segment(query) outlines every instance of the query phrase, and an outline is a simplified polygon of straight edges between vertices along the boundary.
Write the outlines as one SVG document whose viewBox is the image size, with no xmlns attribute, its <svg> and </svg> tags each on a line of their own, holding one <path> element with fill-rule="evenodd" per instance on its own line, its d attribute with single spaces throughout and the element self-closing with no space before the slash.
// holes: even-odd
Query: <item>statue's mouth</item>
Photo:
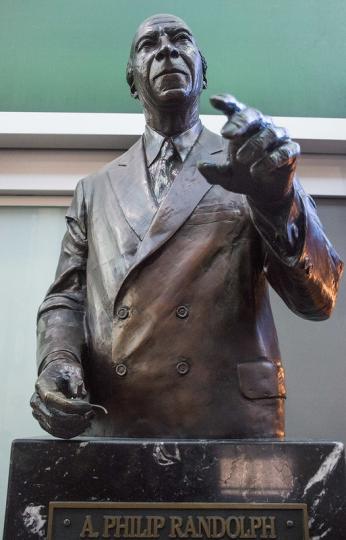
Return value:
<svg viewBox="0 0 346 540">
<path fill-rule="evenodd" d="M 176 68 L 171 68 L 169 69 L 165 69 L 163 70 L 153 77 L 153 80 L 155 80 L 159 77 L 167 75 L 174 75 L 179 74 L 186 75 L 186 72 L 180 69 Z"/>
</svg>

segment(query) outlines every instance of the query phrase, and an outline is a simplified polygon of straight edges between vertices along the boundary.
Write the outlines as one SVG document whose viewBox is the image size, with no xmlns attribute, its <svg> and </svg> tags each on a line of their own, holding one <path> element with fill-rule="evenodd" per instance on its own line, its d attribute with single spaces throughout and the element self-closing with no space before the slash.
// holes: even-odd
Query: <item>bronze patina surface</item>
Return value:
<svg viewBox="0 0 346 540">
<path fill-rule="evenodd" d="M 132 96 L 142 102 L 147 127 L 145 136 L 119 158 L 78 183 L 71 207 L 66 214 L 67 226 L 55 279 L 38 312 L 38 357 L 39 375 L 31 402 L 34 415 L 44 429 L 59 437 L 69 438 L 84 432 L 105 436 L 200 438 L 284 437 L 284 373 L 268 295 L 269 283 L 293 312 L 302 317 L 316 321 L 328 318 L 334 306 L 343 263 L 326 237 L 316 213 L 314 202 L 304 191 L 295 174 L 299 148 L 283 128 L 275 126 L 270 119 L 226 94 L 211 97 L 212 104 L 228 117 L 221 136 L 209 132 L 199 122 L 199 97 L 207 85 L 206 62 L 189 27 L 180 19 L 171 15 L 154 15 L 141 24 L 134 37 L 126 73 Z M 104 406 L 108 415 L 91 404 Z M 170 156 L 163 152 L 170 145 Z"/>
</svg>

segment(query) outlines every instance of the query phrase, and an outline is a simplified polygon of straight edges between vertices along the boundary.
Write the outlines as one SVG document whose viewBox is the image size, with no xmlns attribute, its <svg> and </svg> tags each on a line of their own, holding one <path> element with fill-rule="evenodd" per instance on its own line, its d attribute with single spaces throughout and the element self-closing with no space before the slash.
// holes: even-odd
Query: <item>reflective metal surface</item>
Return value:
<svg viewBox="0 0 346 540">
<path fill-rule="evenodd" d="M 40 372 L 32 402 L 33 412 L 43 428 L 59 437 L 72 437 L 84 432 L 102 436 L 235 438 L 284 437 L 284 373 L 267 290 L 269 283 L 295 314 L 314 321 L 328 318 L 334 305 L 343 264 L 326 237 L 312 200 L 303 190 L 295 174 L 299 148 L 281 127 L 274 126 L 265 116 L 228 95 L 213 96 L 212 103 L 228 117 L 220 137 L 203 128 L 158 207 L 150 185 L 145 140 L 140 139 L 130 150 L 95 174 L 79 182 L 67 217 L 67 231 L 63 240 L 56 278 L 38 312 L 38 363 Z M 147 124 L 167 139 L 186 132 L 198 123 L 199 94 L 206 88 L 206 63 L 188 26 L 178 18 L 170 15 L 155 15 L 143 23 L 135 34 L 126 75 L 133 97 L 141 99 Z M 87 400 L 105 407 L 110 414 L 95 413 Z"/>
</svg>

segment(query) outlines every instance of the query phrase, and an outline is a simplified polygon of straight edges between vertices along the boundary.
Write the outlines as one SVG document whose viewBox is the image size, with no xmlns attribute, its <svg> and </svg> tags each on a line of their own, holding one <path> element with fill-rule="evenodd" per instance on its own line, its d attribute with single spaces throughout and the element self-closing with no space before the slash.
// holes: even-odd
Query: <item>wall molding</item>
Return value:
<svg viewBox="0 0 346 540">
<path fill-rule="evenodd" d="M 77 181 L 99 169 L 106 163 L 114 159 L 135 142 L 144 130 L 144 116 L 140 114 L 59 113 L 9 112 L 0 112 L 0 206 L 68 206 Z M 314 196 L 333 197 L 346 197 L 346 119 L 281 117 L 272 117 L 275 123 L 286 127 L 292 137 L 300 143 L 303 152 L 298 165 L 298 173 L 306 190 Z M 219 133 L 225 121 L 224 115 L 201 115 L 202 121 L 210 130 Z"/>
<path fill-rule="evenodd" d="M 99 150 L 65 150 L 3 149 L 0 153 L 0 206 L 31 206 L 35 205 L 44 206 L 63 206 L 68 205 L 71 196 L 78 180 L 98 170 L 121 154 L 121 151 Z M 304 154 L 299 158 L 297 171 L 306 191 L 314 196 L 333 197 L 346 197 L 346 155 L 328 155 Z"/>
<path fill-rule="evenodd" d="M 144 118 L 143 114 L 121 113 L 62 113 L 12 112 L 0 112 L 0 148 L 82 149 L 111 149 L 124 150 L 130 147 L 138 138 L 144 130 Z M 300 143 L 303 153 L 346 154 L 346 119 L 340 118 L 273 117 L 274 122 L 278 125 L 286 127 L 293 138 Z M 221 128 L 225 121 L 225 117 L 221 115 L 201 115 L 202 122 L 210 130 L 219 133 Z"/>
<path fill-rule="evenodd" d="M 72 196 L 32 196 L 28 195 L 4 196 L 0 194 L 0 208 L 3 207 L 56 207 L 67 208 L 71 205 Z"/>
</svg>

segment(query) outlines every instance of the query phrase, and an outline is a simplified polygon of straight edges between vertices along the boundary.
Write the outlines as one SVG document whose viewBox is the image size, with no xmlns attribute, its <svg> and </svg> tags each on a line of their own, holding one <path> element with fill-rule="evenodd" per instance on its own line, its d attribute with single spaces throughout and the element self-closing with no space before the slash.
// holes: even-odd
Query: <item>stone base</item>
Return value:
<svg viewBox="0 0 346 540">
<path fill-rule="evenodd" d="M 346 491 L 344 450 L 342 443 L 312 443 L 257 441 L 173 441 L 101 439 L 76 439 L 69 441 L 47 439 L 15 440 L 12 447 L 4 540 L 41 539 L 47 536 L 48 503 L 54 501 L 164 502 L 273 503 L 307 503 L 309 534 L 312 540 L 346 540 Z M 281 540 L 296 538 L 287 534 Z"/>
</svg>

